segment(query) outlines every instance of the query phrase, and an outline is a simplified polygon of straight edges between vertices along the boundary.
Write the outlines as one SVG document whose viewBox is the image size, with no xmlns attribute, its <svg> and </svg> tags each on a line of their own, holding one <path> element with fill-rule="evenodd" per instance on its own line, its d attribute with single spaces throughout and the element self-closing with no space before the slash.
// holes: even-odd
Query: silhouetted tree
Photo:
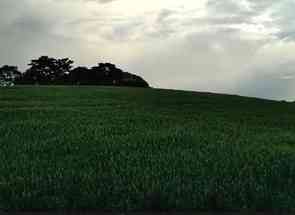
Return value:
<svg viewBox="0 0 295 215">
<path fill-rule="evenodd" d="M 97 66 L 92 67 L 89 69 L 86 67 L 77 67 L 73 69 L 72 68 L 73 61 L 68 58 L 57 59 L 46 56 L 41 56 L 40 58 L 31 60 L 31 63 L 27 64 L 30 66 L 17 82 L 17 84 L 59 84 L 82 85 L 102 85 L 125 86 L 150 87 L 145 80 L 138 76 L 127 72 L 124 72 L 113 64 L 109 63 L 98 63 Z"/>
<path fill-rule="evenodd" d="M 68 78 L 71 70 L 72 68 L 72 64 L 75 62 L 68 58 L 65 58 L 61 59 L 57 59 L 55 63 L 54 74 L 54 82 L 57 84 L 64 84 L 68 82 Z"/>
<path fill-rule="evenodd" d="M 1 85 L 13 85 L 13 84 L 17 78 L 18 79 L 21 75 L 21 73 L 19 72 L 17 67 L 15 66 L 3 65 L 5 66 L 0 67 L 0 79 Z"/>
<path fill-rule="evenodd" d="M 42 56 L 38 59 L 33 59 L 30 64 L 27 64 L 31 67 L 25 72 L 24 78 L 25 82 L 28 82 L 34 84 L 60 84 L 65 83 L 67 78 L 66 76 L 68 76 L 70 72 L 71 66 L 74 62 L 68 58 L 60 59 L 51 58 L 47 56 Z"/>
<path fill-rule="evenodd" d="M 123 71 L 121 69 L 115 68 L 117 67 L 113 64 L 109 63 L 99 63 L 98 66 L 95 66 L 90 69 L 90 78 L 94 84 L 111 85 L 119 85 L 120 82 L 122 78 Z"/>
<path fill-rule="evenodd" d="M 121 81 L 121 85 L 123 86 L 127 86 L 142 87 L 149 87 L 148 81 L 147 83 L 143 78 L 142 78 L 139 76 L 126 72 L 124 72 L 123 75 L 123 77 Z"/>
<path fill-rule="evenodd" d="M 89 69 L 86 67 L 77 67 L 71 70 L 70 71 L 68 78 L 70 84 L 78 85 L 83 84 L 87 84 L 89 73 Z"/>
</svg>

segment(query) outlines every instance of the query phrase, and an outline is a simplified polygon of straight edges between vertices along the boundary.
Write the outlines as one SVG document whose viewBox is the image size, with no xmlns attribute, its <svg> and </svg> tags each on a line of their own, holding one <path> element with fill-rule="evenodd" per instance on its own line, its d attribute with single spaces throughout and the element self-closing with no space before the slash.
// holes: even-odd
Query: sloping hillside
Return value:
<svg viewBox="0 0 295 215">
<path fill-rule="evenodd" d="M 295 201 L 295 104 L 227 95 L 154 89 L 107 87 L 29 87 L 0 88 L 0 209 L 18 209 L 81 208 L 126 210 L 201 209 L 209 210 L 216 209 L 232 210 L 244 208 L 263 209 L 294 208 Z"/>
</svg>

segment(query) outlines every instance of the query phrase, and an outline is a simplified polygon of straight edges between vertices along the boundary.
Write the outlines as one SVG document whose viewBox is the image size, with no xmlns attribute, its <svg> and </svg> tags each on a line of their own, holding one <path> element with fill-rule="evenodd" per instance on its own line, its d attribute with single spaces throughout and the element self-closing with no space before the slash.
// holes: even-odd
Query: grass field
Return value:
<svg viewBox="0 0 295 215">
<path fill-rule="evenodd" d="M 158 210 L 173 209 L 184 210 L 188 209 L 205 210 L 219 209 L 232 210 L 245 208 L 258 209 L 291 209 L 295 207 L 295 103 L 279 102 L 234 96 L 166 90 L 150 89 L 98 87 L 28 87 L 0 88 L 0 209 L 45 209 L 80 208 L 127 210 Z"/>
</svg>

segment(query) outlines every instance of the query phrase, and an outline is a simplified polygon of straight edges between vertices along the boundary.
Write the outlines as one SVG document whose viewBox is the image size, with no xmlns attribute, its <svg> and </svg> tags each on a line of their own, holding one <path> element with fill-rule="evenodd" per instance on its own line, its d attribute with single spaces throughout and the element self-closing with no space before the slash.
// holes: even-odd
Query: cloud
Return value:
<svg viewBox="0 0 295 215">
<path fill-rule="evenodd" d="M 78 64 L 90 66 L 100 61 L 111 61 L 123 69 L 140 75 L 147 79 L 153 86 L 167 88 L 220 92 L 278 99 L 294 99 L 295 95 L 295 81 L 292 69 L 295 65 L 295 44 L 294 1 L 290 0 L 275 1 L 271 0 L 243 0 L 239 1 L 231 0 L 188 0 L 184 2 L 176 0 L 124 1 L 112 0 L 48 0 L 44 1 L 28 0 L 1 0 L 0 5 L 0 49 L 6 51 L 0 53 L 0 64 L 7 64 L 18 65 L 24 70 L 30 59 L 45 55 L 60 57 L 72 57 Z"/>
<path fill-rule="evenodd" d="M 240 72 L 247 64 L 255 53 L 261 47 L 261 42 L 241 40 L 237 37 L 228 37 L 226 32 L 217 33 L 208 31 L 210 32 L 198 32 L 187 35 L 181 39 L 177 38 L 172 38 L 168 40 L 159 42 L 155 45 L 155 49 L 145 52 L 137 60 L 137 62 L 133 62 L 135 67 L 133 70 L 139 70 L 141 66 L 145 69 L 143 73 L 148 77 L 155 86 L 169 88 L 181 88 L 193 90 L 194 89 L 219 92 L 231 92 L 235 87 L 236 81 L 240 76 Z"/>
<path fill-rule="evenodd" d="M 283 99 L 290 100 L 294 100 L 294 94 L 295 86 L 294 73 L 295 57 L 294 59 L 295 42 L 291 41 L 273 41 L 272 43 L 268 43 L 258 50 L 252 60 L 244 71 L 242 71 L 243 76 L 237 89 L 238 93 L 245 95 L 252 96 L 275 99 L 279 100 Z"/>
<path fill-rule="evenodd" d="M 295 20 L 295 15 L 293 9 L 295 6 L 295 2 L 291 0 L 286 0 L 282 2 L 284 3 L 279 4 L 273 12 L 272 15 L 274 19 L 275 24 L 280 30 L 277 34 L 278 38 L 281 39 L 295 40 L 295 26 L 294 28 Z"/>
<path fill-rule="evenodd" d="M 90 1 L 98 1 L 100 3 L 109 3 L 117 0 L 87 0 Z"/>
<path fill-rule="evenodd" d="M 218 13 L 217 19 L 221 22 L 224 20 L 230 21 L 226 23 L 228 24 L 249 23 L 253 23 L 267 30 L 269 34 L 278 38 L 279 39 L 284 39 L 293 40 L 294 38 L 295 27 L 293 27 L 295 23 L 294 19 L 295 15 L 293 9 L 295 6 L 295 2 L 291 0 L 284 0 L 280 1 L 270 0 L 258 0 L 260 1 L 252 0 L 237 1 L 231 0 L 218 1 L 214 0 L 209 0 L 207 5 L 210 13 L 211 10 L 211 15 Z M 229 17 L 232 21 L 228 20 Z"/>
<path fill-rule="evenodd" d="M 103 4 L 112 3 L 110 2 L 119 1 L 117 0 L 51 0 L 56 2 L 58 2 L 56 3 L 64 1 L 73 2 L 78 2 L 76 1 L 85 2 L 93 2 Z"/>
</svg>

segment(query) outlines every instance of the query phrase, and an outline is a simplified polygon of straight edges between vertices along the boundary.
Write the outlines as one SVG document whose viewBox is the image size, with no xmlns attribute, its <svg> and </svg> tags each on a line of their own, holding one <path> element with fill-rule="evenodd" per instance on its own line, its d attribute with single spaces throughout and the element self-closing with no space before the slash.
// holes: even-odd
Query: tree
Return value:
<svg viewBox="0 0 295 215">
<path fill-rule="evenodd" d="M 126 72 L 124 72 L 113 64 L 109 63 L 99 63 L 95 66 L 91 67 L 90 69 L 86 67 L 77 67 L 73 69 L 72 68 L 73 61 L 68 58 L 57 59 L 46 56 L 42 56 L 37 59 L 33 59 L 28 65 L 31 67 L 22 75 L 20 79 L 17 83 L 20 84 L 59 84 L 82 85 L 102 85 L 125 86 L 149 87 L 148 83 L 143 79 L 139 76 Z"/>
<path fill-rule="evenodd" d="M 40 58 L 31 60 L 31 64 L 27 64 L 31 67 L 26 71 L 24 79 L 28 82 L 30 82 L 34 84 L 60 84 L 65 83 L 66 79 L 69 74 L 72 67 L 73 61 L 68 58 L 59 59 L 51 58 L 47 56 L 41 56 Z"/>
<path fill-rule="evenodd" d="M 124 72 L 123 75 L 123 77 L 121 81 L 121 85 L 124 86 L 143 87 L 149 87 L 148 81 L 147 83 L 142 77 L 126 72 Z"/>
<path fill-rule="evenodd" d="M 49 58 L 48 56 L 42 56 L 38 59 L 34 59 L 30 61 L 32 62 L 28 64 L 30 67 L 26 72 L 26 79 L 33 82 L 33 84 L 38 84 L 49 83 L 53 76 L 55 68 L 55 61 L 57 61 L 53 58 Z"/>
<path fill-rule="evenodd" d="M 19 78 L 21 75 L 22 74 L 18 71 L 18 67 L 14 66 L 5 65 L 1 67 L 0 68 L 0 85 L 4 85 L 5 86 L 9 85 L 10 86 L 14 84 L 15 80 Z"/>
<path fill-rule="evenodd" d="M 89 69 L 86 67 L 77 67 L 71 70 L 70 71 L 68 76 L 68 80 L 70 84 L 78 85 L 82 84 L 86 84 L 87 82 L 87 78 L 89 75 Z"/>
<path fill-rule="evenodd" d="M 68 58 L 64 58 L 62 59 L 57 59 L 55 63 L 56 63 L 56 68 L 54 70 L 54 82 L 57 83 L 66 83 L 68 79 L 68 77 L 72 68 L 72 64 L 75 62 L 73 61 Z"/>
<path fill-rule="evenodd" d="M 99 63 L 98 66 L 96 66 L 92 67 L 90 72 L 91 80 L 95 80 L 95 84 L 113 85 L 117 85 L 120 83 L 123 76 L 123 72 L 122 70 L 117 68 L 114 64 L 108 63 Z"/>
</svg>

